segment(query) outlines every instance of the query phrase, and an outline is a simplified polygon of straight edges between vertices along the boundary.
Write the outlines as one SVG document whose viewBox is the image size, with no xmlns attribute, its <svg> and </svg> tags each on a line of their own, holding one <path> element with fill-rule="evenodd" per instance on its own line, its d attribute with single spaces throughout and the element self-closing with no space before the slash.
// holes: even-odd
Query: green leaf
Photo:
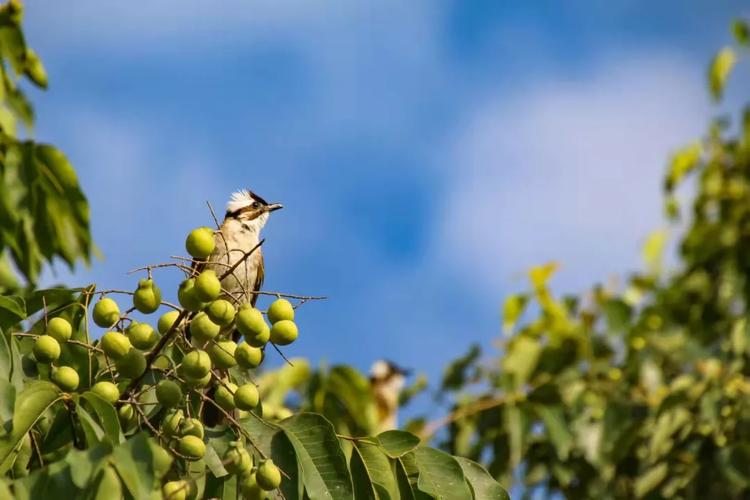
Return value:
<svg viewBox="0 0 750 500">
<path fill-rule="evenodd" d="M 396 477 L 399 490 L 399 495 L 402 500 L 415 500 L 415 495 L 411 484 L 403 463 L 401 458 L 393 461 L 393 466 Z M 415 475 L 414 484 L 416 486 L 417 479 Z"/>
<path fill-rule="evenodd" d="M 667 475 L 668 471 L 668 465 L 666 462 L 662 462 L 646 471 L 646 472 L 637 477 L 634 483 L 634 492 L 636 497 L 641 498 L 654 489 L 662 482 Z"/>
<path fill-rule="evenodd" d="M 487 499 L 510 500 L 509 495 L 495 479 L 490 476 L 486 469 L 479 464 L 466 458 L 460 457 L 454 457 L 458 462 L 471 489 L 475 499 Z"/>
<path fill-rule="evenodd" d="M 284 431 L 296 453 L 307 495 L 312 500 L 325 498 L 340 499 L 348 499 L 353 498 L 353 488 L 345 456 L 341 448 L 333 427 L 330 422 L 320 415 L 308 413 L 301 413 L 278 424 Z"/>
<path fill-rule="evenodd" d="M 392 458 L 398 458 L 407 453 L 413 450 L 419 445 L 420 439 L 416 436 L 408 432 L 396 430 L 390 430 L 382 433 L 377 436 L 378 442 L 388 456 Z"/>
<path fill-rule="evenodd" d="M 503 332 L 507 335 L 512 331 L 521 315 L 522 315 L 529 300 L 527 295 L 517 294 L 515 295 L 510 295 L 505 301 L 503 307 Z"/>
<path fill-rule="evenodd" d="M 568 429 L 565 419 L 565 415 L 561 406 L 537 406 L 537 412 L 544 423 L 546 430 L 551 442 L 555 447 L 558 457 L 561 461 L 567 459 L 573 442 L 573 437 Z"/>
<path fill-rule="evenodd" d="M 155 458 L 152 446 L 149 442 L 151 439 L 146 432 L 141 432 L 114 449 L 112 462 L 129 493 L 135 498 L 147 498 L 153 489 L 157 479 L 155 475 Z"/>
<path fill-rule="evenodd" d="M 741 45 L 750 45 L 750 27 L 746 21 L 741 19 L 737 19 L 732 22 L 732 32 L 737 43 Z"/>
<path fill-rule="evenodd" d="M 6 330 L 11 326 L 16 324 L 27 318 L 25 306 L 25 303 L 22 297 L 14 296 L 0 296 L 0 329 Z"/>
<path fill-rule="evenodd" d="M 255 416 L 241 420 L 240 423 L 252 437 L 254 445 L 266 456 L 270 456 L 276 464 L 286 476 L 282 482 L 281 490 L 286 500 L 295 500 L 303 497 L 304 485 L 300 474 L 295 450 L 285 432 L 278 426 Z"/>
<path fill-rule="evenodd" d="M 350 468 L 353 481 L 354 497 L 357 500 L 379 500 L 372 481 L 362 457 L 355 447 L 351 455 L 350 462 Z"/>
<path fill-rule="evenodd" d="M 110 465 L 106 465 L 102 470 L 98 478 L 98 482 L 95 486 L 96 495 L 93 500 L 105 500 L 118 499 L 123 497 L 123 492 L 122 483 L 115 469 Z"/>
<path fill-rule="evenodd" d="M 106 435 L 113 444 L 118 444 L 124 441 L 124 438 L 121 429 L 117 412 L 113 405 L 97 394 L 89 391 L 81 394 L 81 398 L 89 403 L 97 414 L 100 423 Z"/>
<path fill-rule="evenodd" d="M 444 452 L 428 447 L 420 447 L 410 453 L 414 455 L 419 472 L 418 483 L 419 490 L 437 499 L 456 500 L 473 498 L 470 490 L 467 484 L 461 467 L 455 458 Z"/>
<path fill-rule="evenodd" d="M 380 500 L 395 499 L 399 498 L 398 488 L 389 458 L 383 452 L 377 445 L 368 443 L 362 440 L 354 442 L 354 448 L 352 456 L 357 455 L 361 458 L 369 478 Z"/>
<path fill-rule="evenodd" d="M 77 406 L 76 409 L 77 418 L 80 423 L 85 436 L 85 438 L 87 445 L 91 446 L 100 442 L 105 439 L 105 432 L 101 426 L 86 409 L 81 406 Z"/>
<path fill-rule="evenodd" d="M 715 56 L 710 65 L 708 74 L 709 88 L 714 99 L 720 99 L 723 93 L 726 83 L 731 72 L 737 61 L 737 57 L 734 50 L 730 47 L 724 47 Z"/>
<path fill-rule="evenodd" d="M 510 375 L 516 387 L 524 385 L 535 369 L 540 355 L 542 351 L 542 346 L 538 340 L 526 335 L 514 337 L 509 343 L 507 353 L 502 362 L 504 371 Z"/>
<path fill-rule="evenodd" d="M 3 437 L 0 441 L 0 474 L 4 474 L 11 466 L 17 449 L 26 433 L 30 430 L 43 413 L 61 398 L 61 392 L 58 387 L 47 381 L 31 381 L 16 397 L 12 430 L 8 436 Z"/>
</svg>

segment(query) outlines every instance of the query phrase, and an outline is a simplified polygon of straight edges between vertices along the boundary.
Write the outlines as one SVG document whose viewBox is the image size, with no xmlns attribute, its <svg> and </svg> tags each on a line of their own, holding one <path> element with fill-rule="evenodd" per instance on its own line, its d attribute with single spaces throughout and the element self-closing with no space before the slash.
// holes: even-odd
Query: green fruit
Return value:
<svg viewBox="0 0 750 500">
<path fill-rule="evenodd" d="M 50 319 L 47 325 L 46 334 L 52 337 L 60 343 L 65 342 L 71 338 L 72 334 L 72 326 L 68 321 L 62 318 L 57 317 Z"/>
<path fill-rule="evenodd" d="M 100 396 L 107 401 L 113 404 L 118 401 L 120 396 L 120 392 L 118 388 L 114 383 L 107 381 L 101 381 L 96 383 L 91 387 L 91 391 L 95 393 Z"/>
<path fill-rule="evenodd" d="M 74 368 L 67 366 L 61 366 L 53 370 L 51 378 L 54 383 L 63 390 L 67 392 L 74 391 L 78 386 L 80 381 L 78 373 Z"/>
<path fill-rule="evenodd" d="M 181 306 L 188 311 L 195 312 L 199 311 L 203 305 L 195 290 L 195 278 L 189 278 L 181 283 L 178 290 L 178 300 Z"/>
<path fill-rule="evenodd" d="M 278 488 L 281 483 L 281 475 L 278 468 L 271 459 L 262 460 L 256 472 L 256 480 L 258 485 L 263 489 L 267 491 L 270 491 Z"/>
<path fill-rule="evenodd" d="M 140 351 L 131 348 L 131 349 L 127 354 L 116 361 L 115 364 L 117 371 L 123 376 L 127 378 L 137 378 L 145 372 L 147 364 L 145 357 Z"/>
<path fill-rule="evenodd" d="M 36 339 L 33 349 L 34 356 L 39 363 L 51 363 L 55 361 L 60 357 L 61 349 L 57 340 L 48 335 L 41 335 Z"/>
<path fill-rule="evenodd" d="M 231 474 L 237 474 L 237 475 L 248 472 L 252 469 L 253 462 L 252 457 L 246 449 L 234 446 L 228 449 L 223 458 L 223 463 L 226 470 Z"/>
<path fill-rule="evenodd" d="M 209 371 L 204 377 L 195 379 L 194 378 L 186 377 L 186 386 L 193 388 L 200 388 L 207 387 L 210 383 L 212 375 Z"/>
<path fill-rule="evenodd" d="M 158 476 L 168 471 L 173 461 L 172 455 L 166 450 L 162 446 L 152 443 L 150 447 L 152 454 L 152 469 Z"/>
<path fill-rule="evenodd" d="M 184 374 L 189 377 L 195 379 L 201 379 L 209 373 L 212 367 L 210 357 L 205 351 L 199 350 L 194 350 L 185 355 L 182 361 L 181 368 Z"/>
<path fill-rule="evenodd" d="M 215 271 L 211 269 L 207 269 L 200 273 L 195 280 L 195 291 L 199 299 L 203 301 L 212 301 L 218 298 L 221 292 L 221 284 L 217 276 Z"/>
<path fill-rule="evenodd" d="M 192 435 L 188 435 L 183 437 L 178 441 L 177 450 L 181 454 L 186 456 L 188 460 L 199 460 L 204 456 L 206 448 L 202 439 Z"/>
<path fill-rule="evenodd" d="M 161 380 L 156 387 L 156 396 L 157 400 L 162 406 L 167 408 L 176 406 L 182 401 L 183 395 L 182 390 L 178 384 L 170 380 Z"/>
<path fill-rule="evenodd" d="M 206 312 L 213 322 L 219 325 L 224 326 L 231 324 L 234 320 L 236 313 L 234 306 L 229 301 L 222 299 L 217 299 L 210 303 L 206 309 Z"/>
<path fill-rule="evenodd" d="M 200 420 L 193 418 L 186 418 L 181 421 L 179 431 L 181 436 L 191 435 L 203 439 L 204 437 L 204 428 Z"/>
<path fill-rule="evenodd" d="M 218 387 L 214 395 L 214 401 L 223 409 L 228 412 L 229 412 L 235 409 L 234 394 L 238 388 L 236 384 L 229 382 L 223 384 Z"/>
<path fill-rule="evenodd" d="M 244 335 L 253 335 L 262 332 L 267 326 L 262 314 L 258 309 L 243 304 L 236 315 L 236 328 Z"/>
<path fill-rule="evenodd" d="M 179 311 L 169 311 L 161 316 L 158 321 L 157 326 L 159 333 L 164 334 L 168 332 L 171 328 L 174 323 L 177 319 L 179 315 Z"/>
<path fill-rule="evenodd" d="M 128 426 L 135 418 L 136 412 L 134 408 L 131 404 L 122 405 L 118 411 L 118 416 L 121 423 L 124 428 Z"/>
<path fill-rule="evenodd" d="M 133 346 L 139 349 L 145 350 L 149 349 L 155 345 L 158 339 L 158 336 L 152 327 L 146 323 L 138 323 L 134 322 L 126 329 L 128 338 Z"/>
<path fill-rule="evenodd" d="M 161 292 L 158 286 L 150 279 L 143 279 L 138 282 L 138 287 L 133 296 L 133 305 L 140 313 L 149 314 L 155 312 L 161 304 Z"/>
<path fill-rule="evenodd" d="M 294 321 L 295 312 L 293 306 L 287 299 L 279 298 L 270 305 L 267 312 L 267 317 L 272 324 L 282 320 Z"/>
<path fill-rule="evenodd" d="M 100 341 L 100 346 L 107 356 L 116 360 L 126 355 L 131 350 L 132 346 L 130 340 L 124 335 L 121 333 L 112 331 L 104 334 Z"/>
<path fill-rule="evenodd" d="M 208 227 L 200 227 L 190 232 L 186 240 L 185 246 L 188 253 L 193 257 L 197 259 L 205 259 L 211 255 L 215 248 L 215 244 L 214 233 L 212 229 Z"/>
<path fill-rule="evenodd" d="M 237 344 L 230 340 L 220 340 L 211 344 L 207 347 L 207 351 L 214 365 L 215 366 L 222 369 L 226 369 L 236 365 L 237 363 L 234 356 L 237 348 Z"/>
<path fill-rule="evenodd" d="M 186 481 L 182 480 L 175 481 L 170 481 L 164 484 L 162 489 L 163 500 L 186 500 L 190 487 Z"/>
<path fill-rule="evenodd" d="M 287 320 L 280 320 L 271 326 L 270 339 L 272 343 L 279 345 L 288 345 L 298 338 L 298 330 L 296 325 L 293 321 Z"/>
<path fill-rule="evenodd" d="M 240 488 L 244 499 L 249 500 L 262 500 L 267 498 L 266 492 L 257 484 L 256 476 L 255 472 L 241 474 L 243 475 L 239 478 L 240 484 Z"/>
<path fill-rule="evenodd" d="M 247 343 L 242 343 L 236 348 L 234 355 L 236 361 L 239 366 L 245 369 L 253 369 L 258 367 L 262 362 L 264 355 L 263 351 L 259 348 L 254 347 Z"/>
<path fill-rule="evenodd" d="M 237 389 L 234 394 L 234 404 L 238 409 L 245 410 L 250 410 L 256 407 L 259 401 L 259 393 L 257 387 L 253 384 L 247 383 L 240 386 Z"/>
<path fill-rule="evenodd" d="M 194 317 L 190 323 L 189 330 L 192 337 L 200 342 L 205 342 L 212 339 L 218 335 L 221 329 L 221 327 L 213 322 L 211 320 L 206 313 L 200 312 Z"/>
<path fill-rule="evenodd" d="M 184 419 L 184 414 L 182 410 L 174 410 L 166 415 L 162 423 L 161 431 L 168 437 L 170 437 L 178 434 L 181 424 Z"/>
<path fill-rule="evenodd" d="M 94 321 L 99 327 L 108 328 L 115 324 L 120 318 L 120 311 L 118 305 L 113 299 L 105 297 L 98 301 L 94 307 L 92 315 Z"/>
</svg>

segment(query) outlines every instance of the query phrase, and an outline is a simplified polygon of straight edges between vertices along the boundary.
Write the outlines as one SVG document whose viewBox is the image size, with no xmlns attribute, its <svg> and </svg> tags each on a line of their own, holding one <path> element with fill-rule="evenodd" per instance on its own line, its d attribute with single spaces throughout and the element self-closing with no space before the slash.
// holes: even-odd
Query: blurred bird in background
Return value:
<svg viewBox="0 0 750 500">
<path fill-rule="evenodd" d="M 397 428 L 398 422 L 398 418 L 399 396 L 405 385 L 406 377 L 411 371 L 402 368 L 390 361 L 386 360 L 379 360 L 372 364 L 370 371 L 370 382 L 375 400 L 378 422 L 378 433 Z"/>
</svg>

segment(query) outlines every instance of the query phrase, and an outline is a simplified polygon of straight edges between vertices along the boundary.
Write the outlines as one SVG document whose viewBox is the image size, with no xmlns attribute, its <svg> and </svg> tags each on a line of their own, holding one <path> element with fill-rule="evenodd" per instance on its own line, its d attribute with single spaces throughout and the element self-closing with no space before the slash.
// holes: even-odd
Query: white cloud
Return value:
<svg viewBox="0 0 750 500">
<path fill-rule="evenodd" d="M 639 245 L 649 231 L 661 225 L 661 180 L 668 153 L 703 132 L 708 114 L 701 69 L 685 63 L 673 53 L 636 57 L 610 57 L 590 72 L 572 80 L 559 78 L 512 96 L 490 95 L 469 116 L 464 130 L 458 137 L 453 158 L 454 166 L 440 239 L 443 259 L 457 259 L 472 277 L 496 294 L 505 288 L 516 274 L 535 264 L 557 259 L 563 264 L 562 281 L 566 289 L 583 287 L 614 272 L 628 271 L 638 265 Z"/>
</svg>

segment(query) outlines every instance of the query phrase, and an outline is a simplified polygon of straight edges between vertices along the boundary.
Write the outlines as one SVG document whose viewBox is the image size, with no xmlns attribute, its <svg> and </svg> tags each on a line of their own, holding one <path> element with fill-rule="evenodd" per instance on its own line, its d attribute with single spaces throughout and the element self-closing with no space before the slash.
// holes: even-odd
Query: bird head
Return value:
<svg viewBox="0 0 750 500">
<path fill-rule="evenodd" d="M 410 371 L 402 368 L 390 361 L 386 360 L 377 360 L 372 364 L 370 371 L 370 377 L 371 385 L 389 388 L 391 391 L 398 392 L 404 387 L 406 380 L 406 376 L 409 375 Z"/>
<path fill-rule="evenodd" d="M 268 203 L 258 195 L 249 190 L 245 189 L 233 193 L 227 205 L 225 220 L 232 219 L 236 220 L 258 231 L 265 225 L 271 212 L 283 208 L 282 204 L 274 203 Z"/>
</svg>

